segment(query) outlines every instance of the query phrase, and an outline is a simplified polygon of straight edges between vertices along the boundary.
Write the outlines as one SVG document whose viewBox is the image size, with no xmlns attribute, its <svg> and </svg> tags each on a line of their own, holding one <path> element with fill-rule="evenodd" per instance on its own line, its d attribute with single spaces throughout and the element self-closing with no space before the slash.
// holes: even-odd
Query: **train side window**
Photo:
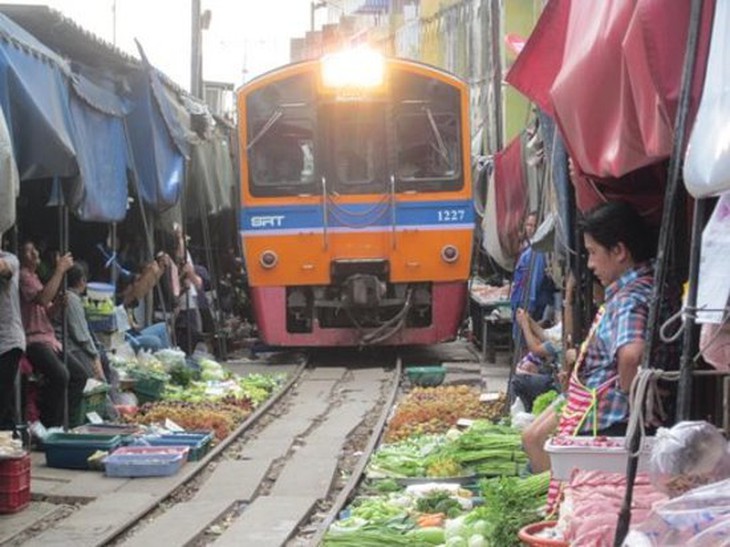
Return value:
<svg viewBox="0 0 730 547">
<path fill-rule="evenodd" d="M 458 121 L 452 113 L 433 113 L 425 104 L 419 111 L 399 115 L 396 120 L 396 155 L 397 161 L 396 172 L 400 188 L 428 191 L 451 190 L 461 188 L 461 168 Z"/>
</svg>

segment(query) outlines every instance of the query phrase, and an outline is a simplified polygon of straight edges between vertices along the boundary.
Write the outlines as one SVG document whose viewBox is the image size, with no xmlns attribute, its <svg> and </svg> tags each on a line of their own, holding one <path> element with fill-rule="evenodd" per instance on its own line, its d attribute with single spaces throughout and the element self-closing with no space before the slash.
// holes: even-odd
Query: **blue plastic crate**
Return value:
<svg viewBox="0 0 730 547">
<path fill-rule="evenodd" d="M 98 450 L 110 452 L 119 447 L 121 443 L 121 437 L 117 436 L 65 433 L 55 433 L 48 436 L 43 443 L 46 456 L 46 463 L 48 467 L 71 469 L 88 469 L 88 458 Z"/>
<path fill-rule="evenodd" d="M 150 436 L 144 437 L 144 441 L 153 446 L 169 446 L 180 445 L 187 446 L 191 449 L 188 454 L 188 461 L 198 461 L 206 454 L 211 444 L 214 437 L 214 432 L 201 431 L 203 432 L 172 433 L 155 436 Z"/>
<path fill-rule="evenodd" d="M 112 314 L 107 315 L 91 314 L 87 314 L 87 322 L 91 331 L 96 332 L 113 332 L 117 330 L 116 315 Z"/>
<path fill-rule="evenodd" d="M 104 459 L 105 474 L 110 477 L 144 477 L 167 476 L 177 473 L 187 460 L 189 450 L 188 446 L 169 446 L 165 447 L 125 447 L 119 449 Z"/>
</svg>

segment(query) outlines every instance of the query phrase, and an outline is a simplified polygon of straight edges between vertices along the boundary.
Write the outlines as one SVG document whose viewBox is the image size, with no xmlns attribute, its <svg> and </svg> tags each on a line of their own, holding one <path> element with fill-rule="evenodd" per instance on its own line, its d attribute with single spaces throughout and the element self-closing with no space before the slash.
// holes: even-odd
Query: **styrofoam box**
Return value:
<svg viewBox="0 0 730 547">
<path fill-rule="evenodd" d="M 628 452 L 624 446 L 624 437 L 603 437 L 608 441 L 608 445 L 593 445 L 595 439 L 588 437 L 575 437 L 571 439 L 576 444 L 565 446 L 552 443 L 554 438 L 549 438 L 545 445 L 545 449 L 550 457 L 553 478 L 560 480 L 569 480 L 573 469 L 594 470 L 618 473 L 625 473 L 627 468 Z M 648 472 L 651 451 L 654 441 L 654 437 L 646 437 L 638 461 L 637 472 Z"/>
</svg>

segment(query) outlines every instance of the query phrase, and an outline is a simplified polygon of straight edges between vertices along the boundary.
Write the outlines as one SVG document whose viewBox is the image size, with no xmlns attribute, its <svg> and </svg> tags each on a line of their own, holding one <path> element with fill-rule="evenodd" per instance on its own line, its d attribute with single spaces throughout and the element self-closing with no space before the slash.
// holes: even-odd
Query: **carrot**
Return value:
<svg viewBox="0 0 730 547">
<path fill-rule="evenodd" d="M 417 525 L 422 528 L 431 527 L 442 527 L 444 523 L 445 515 L 444 513 L 435 513 L 433 514 L 425 514 L 420 516 L 417 520 Z"/>
</svg>

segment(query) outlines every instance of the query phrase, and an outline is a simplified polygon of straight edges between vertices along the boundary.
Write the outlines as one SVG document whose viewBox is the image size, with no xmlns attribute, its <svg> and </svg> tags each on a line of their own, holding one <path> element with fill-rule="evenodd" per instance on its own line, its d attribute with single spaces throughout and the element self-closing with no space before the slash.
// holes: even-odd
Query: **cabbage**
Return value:
<svg viewBox="0 0 730 547">
<path fill-rule="evenodd" d="M 446 520 L 444 526 L 445 532 L 445 536 L 447 540 L 454 537 L 461 537 L 463 540 L 463 533 L 465 529 L 465 516 L 463 515 L 456 518 Z"/>
<path fill-rule="evenodd" d="M 469 537 L 468 544 L 467 542 L 468 547 L 489 547 L 485 539 L 482 535 L 478 534 L 474 534 Z"/>
</svg>

